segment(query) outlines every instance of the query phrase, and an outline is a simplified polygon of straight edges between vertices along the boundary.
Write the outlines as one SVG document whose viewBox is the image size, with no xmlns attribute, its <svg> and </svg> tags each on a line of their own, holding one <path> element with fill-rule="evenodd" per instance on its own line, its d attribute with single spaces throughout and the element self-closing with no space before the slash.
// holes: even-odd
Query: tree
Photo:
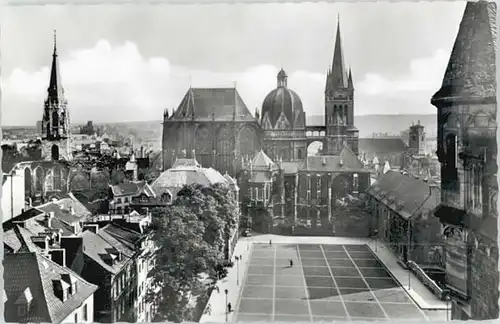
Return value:
<svg viewBox="0 0 500 324">
<path fill-rule="evenodd" d="M 158 255 L 156 265 L 150 274 L 155 284 L 161 288 L 159 293 L 150 292 L 147 297 L 157 304 L 162 312 L 159 316 L 164 319 L 177 322 L 195 319 L 189 317 L 192 309 L 188 306 L 190 294 L 203 288 L 199 279 L 201 275 L 209 278 L 211 285 L 215 284 L 219 278 L 227 273 L 225 266 L 228 253 L 228 239 L 236 226 L 238 217 L 237 205 L 231 191 L 225 185 L 213 185 L 209 186 L 195 185 L 187 185 L 178 192 L 177 197 L 172 206 L 167 208 L 156 208 L 152 212 L 155 234 L 153 238 L 158 248 Z"/>
</svg>

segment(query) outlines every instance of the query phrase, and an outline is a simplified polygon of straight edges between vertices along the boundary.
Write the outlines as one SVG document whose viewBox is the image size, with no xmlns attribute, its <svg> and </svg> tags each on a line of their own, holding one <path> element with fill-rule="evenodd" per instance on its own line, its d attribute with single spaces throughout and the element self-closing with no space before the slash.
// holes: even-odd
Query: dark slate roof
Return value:
<svg viewBox="0 0 500 324">
<path fill-rule="evenodd" d="M 135 253 L 135 248 L 134 244 L 140 240 L 142 235 L 139 233 L 113 223 L 111 223 L 100 229 L 98 233 L 96 234 L 90 231 L 85 231 L 82 236 L 83 240 L 82 243 L 84 248 L 79 251 L 108 271 L 114 274 L 120 272 L 123 266 L 132 258 Z M 111 252 L 116 250 L 122 253 L 122 260 L 117 262 L 112 266 L 105 262 L 104 258 L 111 250 Z"/>
<path fill-rule="evenodd" d="M 132 195 L 136 196 L 142 193 L 146 194 L 149 197 L 155 197 L 155 193 L 148 184 L 144 181 L 140 181 L 138 182 L 129 182 L 121 183 L 117 185 L 112 185 L 111 188 L 114 196 L 118 197 L 123 196 L 127 196 Z"/>
<path fill-rule="evenodd" d="M 4 272 L 4 287 L 7 298 L 6 308 L 15 309 L 14 303 L 28 287 L 33 298 L 31 306 L 27 318 L 23 320 L 18 317 L 16 312 L 5 312 L 7 322 L 20 322 L 18 321 L 59 323 L 67 317 L 98 289 L 98 287 L 87 282 L 68 268 L 64 268 L 56 263 L 36 253 L 19 253 L 5 255 L 3 260 Z M 54 294 L 54 281 L 62 279 L 62 275 L 70 274 L 78 282 L 76 294 L 69 296 L 67 300 L 63 302 Z"/>
<path fill-rule="evenodd" d="M 408 147 L 401 138 L 395 137 L 389 137 L 385 138 L 359 138 L 358 146 L 358 150 L 361 156 L 363 153 L 370 154 L 375 154 L 373 155 L 382 154 L 403 152 L 408 151 Z"/>
<path fill-rule="evenodd" d="M 346 146 L 345 146 L 339 155 L 330 155 L 308 156 L 306 158 L 300 169 L 301 171 L 318 172 L 362 172 L 366 171 L 363 164 L 358 158 L 355 153 Z"/>
<path fill-rule="evenodd" d="M 437 190 L 431 190 L 431 186 L 427 183 L 421 180 L 403 174 L 399 172 L 389 171 L 384 174 L 374 183 L 367 189 L 367 193 L 388 206 L 399 212 L 402 216 L 406 218 L 410 217 L 428 201 L 431 206 L 428 208 L 434 208 L 439 204 L 440 196 Z M 397 208 L 398 204 L 400 208 Z"/>
<path fill-rule="evenodd" d="M 170 120 L 176 120 L 191 119 L 194 114 L 194 119 L 200 121 L 208 121 L 214 119 L 217 121 L 229 121 L 233 120 L 233 113 L 236 121 L 256 121 L 235 88 L 190 88 L 184 97 L 179 106 L 174 112 Z"/>
<path fill-rule="evenodd" d="M 451 97 L 460 98 L 496 98 L 496 60 L 495 56 L 496 48 L 496 35 L 497 31 L 496 20 L 496 2 L 479 1 L 477 2 L 467 2 L 465 10 L 446 70 L 440 90 L 433 96 L 432 100 L 446 99 Z"/>
<path fill-rule="evenodd" d="M 278 87 L 270 92 L 265 98 L 262 105 L 262 125 L 265 117 L 269 118 L 272 127 L 275 127 L 282 113 L 286 119 L 286 120 L 292 129 L 300 128 L 301 129 L 305 128 L 304 122 L 300 119 L 303 113 L 303 107 L 301 99 L 297 93 L 287 87 Z"/>
</svg>

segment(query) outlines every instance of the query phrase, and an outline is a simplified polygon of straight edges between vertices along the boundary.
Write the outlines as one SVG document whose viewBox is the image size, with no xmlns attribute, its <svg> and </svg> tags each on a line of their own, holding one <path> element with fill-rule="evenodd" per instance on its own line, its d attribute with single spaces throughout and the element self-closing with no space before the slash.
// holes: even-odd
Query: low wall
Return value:
<svg viewBox="0 0 500 324">
<path fill-rule="evenodd" d="M 414 275 L 429 289 L 441 300 L 445 300 L 445 294 L 443 290 L 424 272 L 424 270 L 419 267 L 416 263 L 412 261 L 408 261 L 408 266 Z"/>
</svg>

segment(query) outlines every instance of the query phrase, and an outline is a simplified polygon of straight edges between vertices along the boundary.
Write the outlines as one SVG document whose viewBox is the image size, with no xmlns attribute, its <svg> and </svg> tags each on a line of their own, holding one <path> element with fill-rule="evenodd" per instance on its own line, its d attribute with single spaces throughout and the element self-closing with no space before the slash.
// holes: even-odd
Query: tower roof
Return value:
<svg viewBox="0 0 500 324">
<path fill-rule="evenodd" d="M 338 20 L 336 38 L 331 70 L 329 73 L 327 83 L 327 88 L 348 88 L 348 74 L 345 65 L 344 57 L 340 27 L 340 20 Z"/>
<path fill-rule="evenodd" d="M 496 98 L 496 63 L 495 59 L 496 45 L 496 2 L 479 1 L 477 2 L 467 2 L 465 10 L 453 48 L 448 63 L 440 90 L 433 95 L 432 102 L 449 98 Z"/>
<path fill-rule="evenodd" d="M 62 86 L 60 73 L 58 56 L 57 52 L 56 31 L 54 31 L 54 46 L 52 58 L 52 62 L 49 86 L 47 90 L 48 92 L 48 100 L 52 101 L 64 100 L 64 90 Z"/>
</svg>

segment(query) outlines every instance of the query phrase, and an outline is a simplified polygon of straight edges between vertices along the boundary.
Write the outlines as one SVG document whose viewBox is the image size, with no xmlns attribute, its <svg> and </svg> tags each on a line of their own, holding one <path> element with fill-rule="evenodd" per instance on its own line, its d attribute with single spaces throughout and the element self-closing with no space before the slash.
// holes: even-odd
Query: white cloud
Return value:
<svg viewBox="0 0 500 324">
<path fill-rule="evenodd" d="M 83 122 L 87 120 L 101 121 L 160 120 L 164 109 L 177 107 L 190 84 L 194 87 L 232 87 L 237 81 L 237 88 L 252 113 L 256 107 L 260 107 L 266 94 L 276 86 L 276 74 L 279 67 L 268 65 L 253 66 L 241 72 L 221 73 L 205 70 L 196 70 L 171 65 L 166 57 L 145 58 L 134 43 L 126 42 L 119 46 L 111 46 L 108 41 L 100 40 L 93 48 L 76 50 L 65 56 L 60 57 L 60 65 L 63 85 L 65 89 L 73 122 Z M 391 105 L 388 98 L 406 96 L 409 102 L 424 95 L 427 102 L 429 98 L 428 93 L 437 90 L 443 74 L 435 72 L 444 70 L 447 54 L 440 50 L 432 58 L 416 60 L 411 63 L 409 75 L 398 79 L 390 80 L 376 74 L 367 74 L 356 87 L 357 113 L 387 113 L 387 105 Z M 50 72 L 48 65 L 36 71 L 27 71 L 20 68 L 15 69 L 2 80 L 3 94 L 2 113 L 3 125 L 34 125 L 41 117 Z M 289 75 L 288 85 L 301 96 L 306 114 L 322 114 L 324 107 L 323 95 L 325 80 L 325 74 L 303 71 L 287 71 Z M 400 105 L 400 99 L 389 111 L 396 111 Z M 416 110 L 426 112 L 427 106 Z"/>
<path fill-rule="evenodd" d="M 442 80 L 444 70 L 446 66 L 449 55 L 443 50 L 438 50 L 430 57 L 416 59 L 410 62 L 409 73 L 400 77 L 392 79 L 385 78 L 381 75 L 376 73 L 367 73 L 362 81 L 358 84 L 358 88 L 363 95 L 372 96 L 379 96 L 398 97 L 410 95 L 413 93 L 426 93 L 436 91 L 440 85 Z"/>
</svg>

